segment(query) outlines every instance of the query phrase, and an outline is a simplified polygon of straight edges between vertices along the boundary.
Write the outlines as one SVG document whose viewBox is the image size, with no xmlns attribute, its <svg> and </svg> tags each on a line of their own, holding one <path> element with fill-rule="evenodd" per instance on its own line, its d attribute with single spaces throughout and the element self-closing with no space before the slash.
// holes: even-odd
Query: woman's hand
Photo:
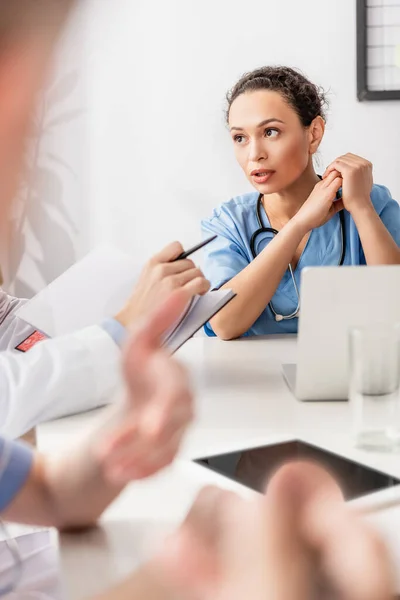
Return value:
<svg viewBox="0 0 400 600">
<path fill-rule="evenodd" d="M 336 200 L 336 195 L 339 189 L 342 185 L 342 179 L 340 175 L 337 171 L 333 170 L 321 181 L 317 183 L 306 201 L 292 220 L 298 224 L 304 231 L 304 235 L 313 229 L 321 226 L 333 217 L 338 212 L 343 209 L 343 204 L 341 200 Z"/>
<path fill-rule="evenodd" d="M 362 210 L 366 207 L 370 208 L 372 204 L 370 196 L 373 183 L 372 166 L 370 162 L 363 158 L 353 154 L 348 153 L 334 160 L 327 168 L 323 176 L 324 181 L 328 180 L 332 173 L 338 173 L 342 179 L 342 199 L 344 208 L 352 214 L 360 209 Z"/>
</svg>

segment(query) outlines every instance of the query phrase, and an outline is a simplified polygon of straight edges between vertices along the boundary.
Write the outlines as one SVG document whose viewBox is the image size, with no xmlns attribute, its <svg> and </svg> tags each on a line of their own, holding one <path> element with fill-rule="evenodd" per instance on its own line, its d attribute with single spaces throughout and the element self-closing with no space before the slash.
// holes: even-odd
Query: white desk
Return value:
<svg viewBox="0 0 400 600">
<path fill-rule="evenodd" d="M 199 338 L 192 339 L 179 351 L 178 356 L 189 368 L 193 376 L 197 401 L 197 418 L 189 433 L 179 459 L 173 466 L 152 479 L 130 485 L 104 515 L 101 529 L 78 536 L 61 536 L 62 558 L 69 598 L 81 598 L 99 591 L 128 573 L 151 553 L 154 548 L 182 519 L 196 494 L 204 484 L 213 483 L 245 494 L 249 492 L 237 484 L 193 463 L 189 459 L 247 447 L 295 439 L 302 439 L 379 469 L 400 478 L 400 454 L 391 454 L 364 452 L 353 448 L 350 433 L 350 416 L 348 403 L 300 403 L 290 393 L 281 374 L 281 362 L 296 362 L 296 339 L 292 337 L 269 337 L 264 338 L 223 342 L 217 339 Z M 38 429 L 38 445 L 41 450 L 53 451 L 81 436 L 94 416 L 93 412 L 41 425 Z M 395 523 L 400 526 L 400 505 L 370 517 L 390 544 L 398 565 L 400 565 L 400 543 L 397 539 Z"/>
</svg>

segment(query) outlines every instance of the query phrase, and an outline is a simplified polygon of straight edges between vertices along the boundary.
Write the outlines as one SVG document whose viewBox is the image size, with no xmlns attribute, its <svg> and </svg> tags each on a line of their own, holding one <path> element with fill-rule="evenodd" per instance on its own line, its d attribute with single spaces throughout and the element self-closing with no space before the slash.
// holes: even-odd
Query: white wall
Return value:
<svg viewBox="0 0 400 600">
<path fill-rule="evenodd" d="M 188 244 L 198 240 L 200 218 L 207 215 L 216 204 L 250 188 L 234 161 L 230 141 L 223 122 L 224 93 L 243 72 L 265 64 L 285 64 L 301 68 L 310 78 L 330 91 L 331 115 L 321 155 L 323 165 L 347 150 L 359 154 L 374 162 L 375 181 L 386 184 L 400 200 L 399 160 L 400 154 L 400 102 L 358 103 L 356 99 L 356 37 L 355 2 L 348 0 L 283 0 L 272 2 L 265 0 L 167 0 L 115 0 L 111 3 L 90 0 L 93 12 L 90 46 L 93 50 L 90 86 L 92 97 L 91 204 L 92 208 L 91 243 L 106 240 L 137 253 L 141 259 L 174 237 Z"/>
<path fill-rule="evenodd" d="M 31 173 L 19 197 L 29 208 L 29 214 L 19 235 L 6 273 L 10 290 L 19 295 L 29 295 L 44 286 L 95 244 L 108 241 L 136 255 L 139 263 L 173 238 L 189 246 L 200 238 L 199 222 L 217 204 L 251 188 L 234 160 L 223 114 L 225 92 L 243 72 L 265 64 L 284 64 L 299 67 L 313 80 L 330 91 L 331 113 L 321 155 L 321 168 L 336 156 L 349 150 L 373 161 L 376 181 L 386 184 L 400 201 L 399 159 L 400 155 L 400 102 L 357 103 L 356 96 L 356 57 L 355 2 L 350 0 L 275 0 L 201 0 L 81 0 L 60 44 L 45 99 L 44 123 L 38 128 L 37 155 L 28 157 Z"/>
</svg>

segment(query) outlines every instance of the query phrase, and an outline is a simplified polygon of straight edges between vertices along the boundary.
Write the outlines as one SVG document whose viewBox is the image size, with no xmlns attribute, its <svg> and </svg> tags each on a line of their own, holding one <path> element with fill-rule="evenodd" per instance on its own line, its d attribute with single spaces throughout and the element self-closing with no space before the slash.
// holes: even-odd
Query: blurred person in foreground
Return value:
<svg viewBox="0 0 400 600">
<path fill-rule="evenodd" d="M 145 266 L 129 300 L 119 313 L 101 323 L 55 339 L 48 339 L 17 317 L 16 312 L 25 301 L 10 296 L 0 288 L 0 433 L 14 438 L 22 435 L 40 422 L 98 407 L 111 402 L 121 382 L 120 367 L 121 354 L 120 349 L 126 339 L 128 330 L 141 320 L 174 289 L 183 288 L 188 296 L 207 293 L 209 286 L 202 273 L 190 259 L 173 261 L 183 250 L 182 245 L 175 241 L 153 257 Z M 3 246 L 9 237 L 7 230 L 9 206 L 16 189 L 25 135 L 29 128 L 35 96 L 43 78 L 50 48 L 71 3 L 67 0 L 0 0 L 0 202 L 0 240 Z"/>
<path fill-rule="evenodd" d="M 212 488 L 205 489 L 196 500 L 185 521 L 154 558 L 119 586 L 103 595 L 103 599 L 136 598 L 184 598 L 196 600 L 238 600 L 243 598 L 285 600 L 335 595 L 346 600 L 386 600 L 392 593 L 392 574 L 385 548 L 372 531 L 347 508 L 335 482 L 325 471 L 314 465 L 298 463 L 284 467 L 271 481 L 265 497 L 249 500 Z M 0 438 L 0 515 L 7 520 L 72 529 L 93 525 L 105 508 L 120 492 L 129 481 L 150 475 L 170 462 L 174 457 L 186 427 L 192 416 L 192 397 L 185 372 L 161 346 L 161 337 L 188 301 L 188 292 L 183 289 L 176 292 L 137 328 L 127 345 L 123 365 L 126 389 L 123 403 L 114 405 L 83 440 L 62 456 L 42 456 L 25 445 Z M 28 117 L 50 48 L 69 4 L 60 0 L 0 0 L 0 174 L 2 181 L 0 204 L 4 216 L 14 192 Z"/>
<path fill-rule="evenodd" d="M 147 308 L 147 314 L 140 314 L 123 355 L 122 370 L 125 386 L 123 397 L 105 412 L 82 440 L 60 456 L 43 456 L 26 445 L 0 435 L 0 514 L 2 518 L 28 524 L 54 525 L 63 529 L 91 525 L 128 482 L 150 476 L 170 463 L 174 458 L 193 413 L 192 393 L 186 372 L 161 345 L 164 334 L 177 319 L 191 297 L 193 290 L 190 286 L 182 286 L 163 301 Z M 69 0 L 0 0 L 0 224 L 5 225 L 16 188 L 26 135 L 36 94 L 42 82 L 51 49 L 72 4 Z M 0 402 L 8 390 L 0 385 Z M 31 388 L 32 393 L 45 394 L 46 390 Z M 127 306 L 125 318 L 129 327 L 129 310 Z"/>
<path fill-rule="evenodd" d="M 151 600 L 164 598 L 192 600 L 263 600 L 267 599 L 282 600 L 387 600 L 394 596 L 393 570 L 385 547 L 376 535 L 344 502 L 342 494 L 334 479 L 323 469 L 315 464 L 298 462 L 281 467 L 272 478 L 264 495 L 247 501 L 233 494 L 210 486 L 201 492 L 182 525 L 165 543 L 163 548 L 155 558 L 117 588 L 101 596 L 98 600 L 140 598 Z"/>
</svg>

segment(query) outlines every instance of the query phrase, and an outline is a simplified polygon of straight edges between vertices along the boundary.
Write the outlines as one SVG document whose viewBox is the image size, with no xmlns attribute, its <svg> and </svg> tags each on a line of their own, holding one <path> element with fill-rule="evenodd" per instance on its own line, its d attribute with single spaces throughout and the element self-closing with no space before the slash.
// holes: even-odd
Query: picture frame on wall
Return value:
<svg viewBox="0 0 400 600">
<path fill-rule="evenodd" d="M 359 101 L 400 100 L 400 0 L 357 0 L 357 96 Z"/>
</svg>

